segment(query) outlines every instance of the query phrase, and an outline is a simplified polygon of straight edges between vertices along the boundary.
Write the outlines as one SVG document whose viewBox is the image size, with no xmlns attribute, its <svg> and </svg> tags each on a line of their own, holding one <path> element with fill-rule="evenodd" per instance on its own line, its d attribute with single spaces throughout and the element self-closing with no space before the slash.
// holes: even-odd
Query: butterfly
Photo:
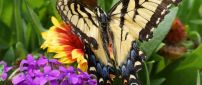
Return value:
<svg viewBox="0 0 202 85">
<path fill-rule="evenodd" d="M 77 36 L 79 36 L 83 43 L 85 43 L 86 57 L 88 61 L 88 72 L 96 76 L 99 84 L 114 84 L 113 82 L 115 78 L 120 78 L 122 84 L 127 85 L 139 85 L 142 83 L 138 79 L 137 73 L 141 68 L 143 64 L 145 56 L 142 51 L 138 48 L 137 41 L 148 41 L 153 35 L 153 31 L 159 24 L 163 19 L 165 15 L 169 13 L 168 9 L 172 4 L 176 5 L 182 0 L 121 0 L 116 3 L 107 14 L 101 7 L 97 6 L 97 0 L 58 0 L 56 9 L 57 9 L 63 20 L 63 21 L 72 25 L 73 31 Z"/>
</svg>

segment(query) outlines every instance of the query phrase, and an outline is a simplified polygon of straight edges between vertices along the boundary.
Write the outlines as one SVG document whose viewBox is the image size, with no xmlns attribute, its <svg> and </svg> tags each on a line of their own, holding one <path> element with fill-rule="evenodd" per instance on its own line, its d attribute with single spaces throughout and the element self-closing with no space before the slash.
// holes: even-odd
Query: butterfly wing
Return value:
<svg viewBox="0 0 202 85">
<path fill-rule="evenodd" d="M 164 17 L 168 12 L 168 7 L 174 3 L 176 4 L 180 1 L 178 0 L 120 0 L 111 10 L 108 15 L 110 22 L 109 20 L 110 29 L 112 37 L 113 45 L 114 49 L 114 53 L 116 57 L 117 65 L 119 66 L 126 60 L 128 53 L 129 52 L 133 41 L 138 40 L 147 40 L 151 38 L 153 30 L 154 30 L 162 20 Z"/>
<path fill-rule="evenodd" d="M 64 21 L 67 23 L 72 25 L 73 31 L 76 34 L 81 38 L 84 43 L 88 44 L 96 56 L 103 64 L 107 65 L 108 61 L 108 52 L 106 46 L 103 41 L 104 41 L 102 36 L 98 20 L 97 19 L 96 15 L 89 7 L 84 4 L 80 2 L 82 1 L 76 0 L 58 0 L 57 3 L 57 9 L 59 13 L 62 17 L 63 21 Z"/>
<path fill-rule="evenodd" d="M 115 57 L 116 65 L 122 69 L 119 69 L 123 72 L 125 72 L 129 69 L 130 69 L 127 64 L 129 60 L 131 60 L 131 51 L 135 48 L 132 48 L 132 44 L 135 44 L 132 42 L 139 40 L 141 41 L 150 39 L 152 37 L 152 33 L 153 31 L 158 25 L 162 20 L 167 13 L 168 13 L 168 9 L 172 4 L 176 4 L 180 2 L 180 0 L 120 0 L 111 10 L 108 15 L 109 17 L 109 22 L 112 40 L 113 42 L 114 53 Z M 132 60 L 133 63 L 131 63 L 134 69 L 135 68 L 141 65 L 140 61 L 134 60 Z M 126 76 L 125 80 L 131 80 L 130 75 L 127 74 L 123 75 L 122 73 L 122 76 Z M 141 56 L 143 52 L 139 51 L 139 56 Z M 135 76 L 136 75 L 131 75 L 131 76 Z M 129 72 L 129 74 L 131 73 L 133 72 Z"/>
</svg>

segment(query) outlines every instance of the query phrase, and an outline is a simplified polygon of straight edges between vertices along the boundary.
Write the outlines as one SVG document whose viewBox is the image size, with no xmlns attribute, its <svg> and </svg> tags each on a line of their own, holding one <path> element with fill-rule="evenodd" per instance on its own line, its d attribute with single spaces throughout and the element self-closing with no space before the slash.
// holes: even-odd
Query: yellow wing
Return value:
<svg viewBox="0 0 202 85">
<path fill-rule="evenodd" d="M 129 53 L 133 41 L 138 40 L 147 40 L 152 37 L 152 33 L 153 31 L 162 20 L 164 17 L 168 12 L 168 7 L 173 4 L 176 4 L 181 1 L 179 0 L 120 0 L 111 10 L 108 15 L 110 22 L 109 20 L 110 29 L 112 36 L 113 45 L 114 49 L 114 53 L 117 65 L 119 66 L 125 62 Z"/>
<path fill-rule="evenodd" d="M 58 0 L 57 5 L 57 9 L 60 14 L 62 17 L 63 21 L 64 21 L 67 23 L 73 24 L 72 25 L 74 33 L 78 35 L 82 40 L 84 42 L 89 45 L 92 50 L 96 56 L 103 64 L 107 65 L 108 61 L 108 51 L 106 45 L 104 44 L 100 28 L 99 23 L 96 17 L 96 14 L 85 5 L 83 4 L 78 0 Z"/>
</svg>

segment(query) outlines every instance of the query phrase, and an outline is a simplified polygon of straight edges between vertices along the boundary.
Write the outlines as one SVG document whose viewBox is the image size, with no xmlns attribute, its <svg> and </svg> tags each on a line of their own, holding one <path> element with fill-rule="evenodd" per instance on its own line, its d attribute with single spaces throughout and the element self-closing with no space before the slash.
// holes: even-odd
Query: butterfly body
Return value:
<svg viewBox="0 0 202 85">
<path fill-rule="evenodd" d="M 163 19 L 168 12 L 168 8 L 173 4 L 177 5 L 181 0 L 121 0 L 116 3 L 109 12 L 110 13 L 105 13 L 99 6 L 93 5 L 93 3 L 86 0 L 57 0 L 57 9 L 63 20 L 67 23 L 72 24 L 73 33 L 79 36 L 85 45 L 86 57 L 88 61 L 88 72 L 96 76 L 99 84 L 113 84 L 114 78 L 118 78 L 122 80 L 122 84 L 135 85 L 139 85 L 141 84 L 138 79 L 137 73 L 141 68 L 145 57 L 142 51 L 138 50 L 137 42 L 138 40 L 143 41 L 148 41 L 153 35 L 153 31 Z M 96 0 L 93 0 L 94 4 L 96 4 Z"/>
</svg>

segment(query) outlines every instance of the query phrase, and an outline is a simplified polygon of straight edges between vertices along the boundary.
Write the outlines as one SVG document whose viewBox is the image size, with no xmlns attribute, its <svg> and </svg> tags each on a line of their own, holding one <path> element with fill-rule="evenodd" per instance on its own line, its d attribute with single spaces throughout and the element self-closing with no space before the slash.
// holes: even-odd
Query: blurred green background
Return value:
<svg viewBox="0 0 202 85">
<path fill-rule="evenodd" d="M 143 85 L 201 85 L 202 79 L 201 80 L 202 74 L 201 70 L 202 66 L 202 47 L 201 43 L 202 31 L 202 0 L 183 0 L 179 7 L 174 7 L 170 9 L 170 13 L 166 16 L 164 21 L 162 22 L 154 33 L 154 37 L 151 41 L 147 42 L 140 43 L 140 47 L 144 52 L 147 56 L 145 64 L 142 71 L 138 74 L 141 79 Z M 4 60 L 10 64 L 16 64 L 16 60 L 17 61 L 24 58 L 27 53 L 40 53 L 44 52 L 40 50 L 40 45 L 44 42 L 41 36 L 41 32 L 48 30 L 50 26 L 52 26 L 51 20 L 51 16 L 54 16 L 61 21 L 60 17 L 57 12 L 55 8 L 56 0 L 0 0 L 0 60 Z M 165 46 L 165 43 L 162 42 L 164 38 L 170 29 L 172 24 L 177 16 L 185 26 L 187 36 L 186 40 L 182 43 L 187 49 L 186 53 L 181 56 L 177 59 L 173 60 L 159 54 L 159 51 L 161 47 Z M 99 0 L 99 5 L 106 11 L 110 9 L 111 7 L 118 0 Z"/>
</svg>

